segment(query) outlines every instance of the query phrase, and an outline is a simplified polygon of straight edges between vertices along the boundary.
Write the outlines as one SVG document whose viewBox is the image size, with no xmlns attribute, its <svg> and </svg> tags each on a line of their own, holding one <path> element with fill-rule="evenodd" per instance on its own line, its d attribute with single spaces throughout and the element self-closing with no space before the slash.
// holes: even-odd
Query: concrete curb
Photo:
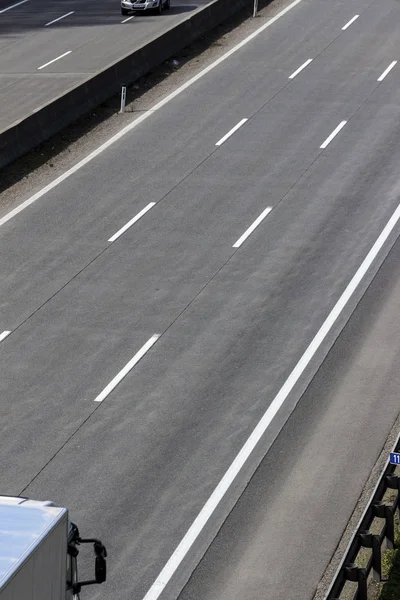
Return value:
<svg viewBox="0 0 400 600">
<path fill-rule="evenodd" d="M 215 0 L 209 4 L 191 14 L 183 21 L 116 62 L 81 83 L 24 118 L 14 123 L 0 133 L 0 169 L 18 158 L 120 91 L 121 86 L 130 84 L 181 50 L 201 35 L 210 30 L 249 4 L 248 0 Z"/>
</svg>

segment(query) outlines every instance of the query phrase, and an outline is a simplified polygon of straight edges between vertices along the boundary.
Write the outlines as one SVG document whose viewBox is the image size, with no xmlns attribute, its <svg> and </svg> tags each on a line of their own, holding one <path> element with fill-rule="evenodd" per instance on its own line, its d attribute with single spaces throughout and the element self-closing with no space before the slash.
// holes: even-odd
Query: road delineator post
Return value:
<svg viewBox="0 0 400 600">
<path fill-rule="evenodd" d="M 122 86 L 121 93 L 121 103 L 120 112 L 121 114 L 124 113 L 126 104 L 126 86 Z"/>
</svg>

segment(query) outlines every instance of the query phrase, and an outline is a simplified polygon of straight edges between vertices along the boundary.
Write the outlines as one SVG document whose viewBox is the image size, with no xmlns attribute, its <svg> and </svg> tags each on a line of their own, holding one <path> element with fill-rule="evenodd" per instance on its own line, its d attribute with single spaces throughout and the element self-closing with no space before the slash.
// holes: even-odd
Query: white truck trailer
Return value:
<svg viewBox="0 0 400 600">
<path fill-rule="evenodd" d="M 0 496 L 0 600 L 67 600 L 78 599 L 82 586 L 105 582 L 106 576 L 106 549 L 98 539 L 80 539 L 78 528 L 68 518 L 68 509 L 56 506 L 53 502 L 37 501 L 19 497 Z M 92 543 L 95 555 L 95 578 L 88 581 L 78 581 L 77 560 L 80 544 Z"/>
</svg>

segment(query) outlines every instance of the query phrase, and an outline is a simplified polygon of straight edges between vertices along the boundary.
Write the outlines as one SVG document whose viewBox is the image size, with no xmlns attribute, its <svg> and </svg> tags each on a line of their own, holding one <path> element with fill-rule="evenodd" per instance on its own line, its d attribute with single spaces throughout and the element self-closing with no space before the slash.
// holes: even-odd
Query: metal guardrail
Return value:
<svg viewBox="0 0 400 600">
<path fill-rule="evenodd" d="M 340 596 L 347 581 L 353 582 L 357 585 L 351 600 L 368 600 L 368 583 L 371 573 L 374 581 L 382 582 L 382 544 L 386 540 L 386 549 L 393 549 L 395 530 L 394 517 L 396 509 L 400 511 L 400 476 L 394 473 L 396 467 L 392 464 L 387 464 L 354 535 L 349 545 L 345 556 L 327 595 L 325 600 L 340 600 Z M 371 554 L 366 566 L 361 568 L 356 563 L 357 556 L 362 548 L 371 548 Z M 375 534 L 370 531 L 374 518 L 384 519 L 384 524 L 379 534 Z M 397 490 L 396 496 L 392 504 L 386 504 L 383 500 L 388 489 Z M 393 451 L 400 452 L 400 437 Z"/>
</svg>

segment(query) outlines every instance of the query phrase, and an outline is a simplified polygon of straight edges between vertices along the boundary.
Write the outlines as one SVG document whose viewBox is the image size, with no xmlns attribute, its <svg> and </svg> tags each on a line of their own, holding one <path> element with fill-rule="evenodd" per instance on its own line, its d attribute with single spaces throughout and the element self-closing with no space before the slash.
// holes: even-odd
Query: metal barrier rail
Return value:
<svg viewBox="0 0 400 600">
<path fill-rule="evenodd" d="M 368 600 L 367 586 L 369 577 L 372 571 L 373 581 L 382 582 L 382 555 L 381 546 L 385 539 L 387 549 L 393 549 L 395 532 L 394 517 L 397 508 L 400 516 L 400 476 L 394 474 L 395 465 L 389 463 L 385 469 L 349 546 L 345 556 L 327 595 L 325 600 L 340 600 L 340 595 L 347 581 L 356 582 L 357 586 L 353 596 L 353 600 Z M 362 548 L 369 548 L 373 550 L 366 566 L 362 568 L 355 563 L 357 556 Z M 369 530 L 375 517 L 386 520 L 379 534 L 374 534 Z M 397 490 L 395 500 L 389 505 L 382 502 L 387 489 Z M 393 452 L 400 452 L 400 439 L 398 439 Z"/>
</svg>

